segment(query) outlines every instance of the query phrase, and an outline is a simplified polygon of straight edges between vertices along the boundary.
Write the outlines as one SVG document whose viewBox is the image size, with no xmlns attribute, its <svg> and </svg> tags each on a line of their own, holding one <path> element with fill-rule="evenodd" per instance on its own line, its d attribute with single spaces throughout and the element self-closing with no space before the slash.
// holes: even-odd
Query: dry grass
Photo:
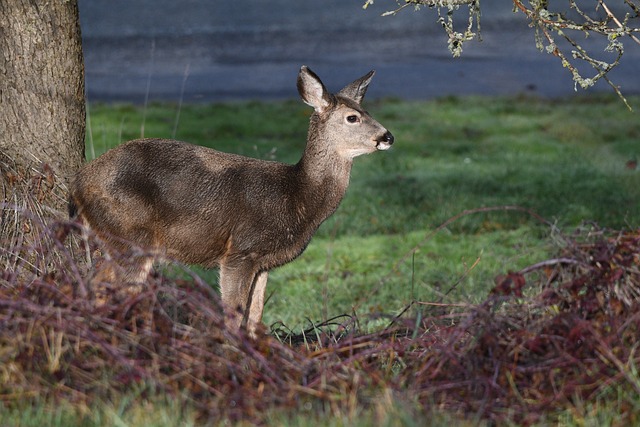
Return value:
<svg viewBox="0 0 640 427">
<path fill-rule="evenodd" d="M 37 245 L 3 247 L 16 253 L 29 253 L 36 264 L 22 257 L 0 273 L 0 399 L 7 407 L 28 400 L 64 401 L 86 407 L 138 389 L 182 398 L 195 410 L 201 420 L 215 422 L 224 420 L 264 423 L 274 411 L 313 410 L 315 415 L 330 414 L 355 418 L 364 408 L 382 414 L 398 400 L 426 414 L 436 409 L 458 417 L 529 424 L 549 420 L 560 411 L 617 393 L 616 411 L 624 422 L 636 422 L 637 397 L 619 398 L 640 393 L 640 379 L 635 371 L 640 359 L 636 351 L 640 328 L 640 230 L 621 233 L 590 228 L 563 238 L 558 257 L 520 271 L 497 277 L 495 288 L 482 304 L 457 306 L 415 301 L 400 317 L 390 318 L 388 328 L 364 335 L 358 328 L 358 319 L 346 316 L 297 334 L 280 327 L 254 341 L 242 332 L 226 329 L 217 296 L 200 279 L 187 272 L 179 280 L 156 274 L 139 295 L 126 295 L 105 286 L 98 294 L 88 281 L 89 269 L 62 242 L 79 227 L 67 221 L 43 221 L 17 209 L 15 215 L 28 216 Z"/>
</svg>

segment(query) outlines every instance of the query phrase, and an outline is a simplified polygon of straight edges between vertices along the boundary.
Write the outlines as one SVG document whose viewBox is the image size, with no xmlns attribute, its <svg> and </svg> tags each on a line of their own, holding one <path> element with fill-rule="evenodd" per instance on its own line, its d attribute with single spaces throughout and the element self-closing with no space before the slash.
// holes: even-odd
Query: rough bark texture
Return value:
<svg viewBox="0 0 640 427">
<path fill-rule="evenodd" d="M 29 241 L 34 218 L 47 220 L 66 211 L 66 195 L 68 182 L 83 162 L 84 153 L 85 112 L 84 99 L 84 71 L 77 1 L 73 0 L 36 1 L 32 0 L 0 0 L 0 234 L 0 243 L 5 250 L 0 252 L 0 267 L 4 257 L 17 243 Z"/>
</svg>

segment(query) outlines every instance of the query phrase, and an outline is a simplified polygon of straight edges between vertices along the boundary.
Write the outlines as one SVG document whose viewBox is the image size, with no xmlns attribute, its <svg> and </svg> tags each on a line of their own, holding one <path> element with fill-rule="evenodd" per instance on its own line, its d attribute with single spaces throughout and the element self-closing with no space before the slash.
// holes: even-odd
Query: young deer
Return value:
<svg viewBox="0 0 640 427">
<path fill-rule="evenodd" d="M 72 184 L 70 192 L 70 213 L 85 223 L 107 242 L 125 249 L 125 242 L 152 249 L 154 253 L 187 263 L 219 268 L 221 294 L 224 307 L 234 313 L 235 326 L 248 326 L 253 333 L 262 316 L 268 271 L 291 261 L 300 255 L 321 223 L 336 210 L 347 189 L 353 157 L 389 148 L 394 141 L 393 135 L 359 106 L 375 72 L 370 72 L 333 95 L 329 93 L 317 75 L 304 65 L 298 74 L 297 86 L 303 101 L 315 109 L 311 116 L 306 147 L 301 160 L 294 165 L 261 160 L 225 153 L 175 140 L 157 139 L 133 140 L 111 150 L 83 167 Z M 123 279 L 130 282 L 143 282 L 149 273 L 153 259 L 149 257 Z"/>
</svg>

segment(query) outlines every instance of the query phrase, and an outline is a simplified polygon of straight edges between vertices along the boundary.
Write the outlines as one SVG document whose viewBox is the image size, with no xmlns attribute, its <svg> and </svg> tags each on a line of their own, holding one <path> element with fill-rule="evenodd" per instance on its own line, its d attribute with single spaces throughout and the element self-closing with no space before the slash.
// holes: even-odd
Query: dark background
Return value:
<svg viewBox="0 0 640 427">
<path fill-rule="evenodd" d="M 482 1 L 482 40 L 466 43 L 461 59 L 453 59 L 448 51 L 445 32 L 438 24 L 436 11 L 428 8 L 415 12 L 408 8 L 395 16 L 381 17 L 382 13 L 395 6 L 395 2 L 379 0 L 367 10 L 362 10 L 363 0 L 257 0 L 241 1 L 219 0 L 79 0 L 86 68 L 87 97 L 91 101 L 128 101 L 141 104 L 145 99 L 179 101 L 184 86 L 184 102 L 247 99 L 280 99 L 297 97 L 295 79 L 300 65 L 306 64 L 319 74 L 330 90 L 335 90 L 371 69 L 378 71 L 368 95 L 375 97 L 399 97 L 407 99 L 427 99 L 446 95 L 531 93 L 546 97 L 575 94 L 571 76 L 556 57 L 536 50 L 533 31 L 522 13 L 513 13 L 510 1 Z M 609 76 L 627 94 L 640 94 L 640 46 L 627 39 L 623 64 Z M 582 44 L 595 54 L 603 51 L 596 37 L 586 39 L 579 35 Z M 454 16 L 459 32 L 467 26 L 467 7 L 463 6 Z M 589 91 L 612 91 L 603 80 Z M 587 66 L 582 66 L 586 77 L 595 73 Z"/>
</svg>

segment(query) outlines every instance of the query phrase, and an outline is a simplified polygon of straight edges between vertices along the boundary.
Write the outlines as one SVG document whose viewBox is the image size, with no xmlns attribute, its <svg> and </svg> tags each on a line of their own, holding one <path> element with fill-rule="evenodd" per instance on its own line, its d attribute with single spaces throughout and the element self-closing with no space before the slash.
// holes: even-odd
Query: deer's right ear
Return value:
<svg viewBox="0 0 640 427">
<path fill-rule="evenodd" d="M 299 73 L 297 81 L 297 85 L 299 93 L 303 101 L 314 108 L 317 112 L 321 112 L 328 108 L 331 104 L 331 96 L 328 92 L 318 76 L 306 66 L 302 66 Z"/>
</svg>

